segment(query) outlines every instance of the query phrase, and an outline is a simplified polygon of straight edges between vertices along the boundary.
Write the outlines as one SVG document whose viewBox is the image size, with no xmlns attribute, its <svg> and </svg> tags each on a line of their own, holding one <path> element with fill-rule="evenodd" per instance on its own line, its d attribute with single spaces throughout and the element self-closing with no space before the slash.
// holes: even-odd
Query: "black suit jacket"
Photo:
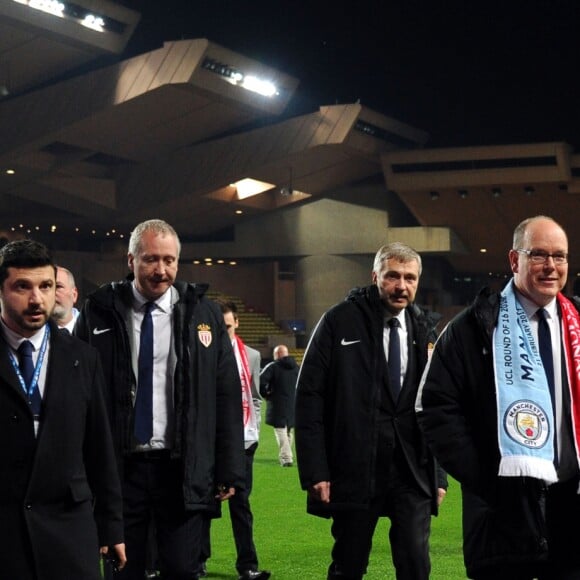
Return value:
<svg viewBox="0 0 580 580">
<path fill-rule="evenodd" d="M 396 405 L 390 393 L 383 341 L 384 310 L 376 286 L 353 290 L 345 301 L 334 306 L 323 315 L 310 341 L 301 366 L 296 396 L 296 447 L 301 486 L 306 489 L 321 481 L 331 481 L 331 503 L 324 504 L 308 496 L 309 513 L 326 516 L 338 511 L 366 509 L 382 489 L 377 482 L 380 469 L 387 470 L 395 455 L 395 450 L 401 448 L 419 487 L 431 498 L 433 514 L 437 513 L 437 487 L 447 487 L 445 473 L 438 469 L 418 427 L 414 406 L 420 376 L 427 362 L 429 350 L 436 337 L 435 330 L 436 318 L 413 305 L 407 308 L 407 328 L 411 334 L 409 346 L 410 359 L 404 385 Z"/>
<path fill-rule="evenodd" d="M 0 332 L 0 568 L 3 577 L 21 580 L 80 580 L 99 580 L 98 546 L 120 543 L 123 537 L 121 493 L 103 395 L 103 377 L 97 351 L 50 323 L 51 333 L 46 382 L 43 396 L 42 417 L 38 434 L 35 439 L 33 420 L 27 400 L 10 360 L 9 347 Z"/>
<path fill-rule="evenodd" d="M 428 495 L 432 495 L 434 488 L 439 486 L 447 487 L 445 474 L 434 463 L 425 441 L 418 428 L 415 412 L 415 404 L 419 382 L 426 362 L 427 348 L 426 340 L 435 341 L 435 333 L 425 336 L 425 332 L 418 332 L 418 319 L 406 309 L 405 314 L 407 337 L 407 353 L 408 357 L 406 373 L 398 399 L 394 401 L 389 383 L 387 362 L 385 357 L 381 358 L 383 369 L 383 390 L 381 404 L 384 420 L 380 422 L 383 430 L 387 432 L 385 438 L 395 440 L 390 450 L 385 449 L 383 457 L 386 461 L 384 466 L 388 471 L 388 464 L 394 459 L 390 456 L 395 447 L 401 450 L 399 457 L 403 458 L 418 486 Z"/>
</svg>

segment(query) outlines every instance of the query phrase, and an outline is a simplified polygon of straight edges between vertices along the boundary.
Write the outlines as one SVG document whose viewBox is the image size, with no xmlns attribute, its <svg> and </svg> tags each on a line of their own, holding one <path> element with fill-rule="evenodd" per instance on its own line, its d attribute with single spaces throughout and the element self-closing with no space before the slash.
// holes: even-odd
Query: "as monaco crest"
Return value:
<svg viewBox="0 0 580 580">
<path fill-rule="evenodd" d="M 209 347 L 212 341 L 212 335 L 210 326 L 204 323 L 197 326 L 198 333 L 198 337 L 203 346 Z"/>
</svg>

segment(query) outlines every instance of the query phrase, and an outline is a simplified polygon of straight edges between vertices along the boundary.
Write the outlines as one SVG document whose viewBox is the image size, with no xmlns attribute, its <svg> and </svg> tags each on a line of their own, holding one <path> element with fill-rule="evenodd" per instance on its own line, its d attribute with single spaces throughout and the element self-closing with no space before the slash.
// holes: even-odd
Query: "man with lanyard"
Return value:
<svg viewBox="0 0 580 580">
<path fill-rule="evenodd" d="M 568 239 L 562 227 L 548 216 L 536 216 L 523 221 L 515 228 L 509 261 L 513 277 L 499 294 L 487 288 L 480 292 L 473 304 L 451 321 L 437 342 L 417 398 L 418 419 L 428 442 L 441 464 L 462 485 L 464 556 L 468 577 L 478 580 L 577 580 L 580 576 L 580 554 L 577 537 L 570 525 L 580 520 L 579 472 L 580 350 L 580 318 L 576 303 L 562 296 L 568 273 Z"/>
<path fill-rule="evenodd" d="M 55 266 L 49 251 L 41 244 L 28 239 L 8 243 L 0 251 L 0 406 L 4 418 L 0 422 L 0 555 L 0 567 L 3 577 L 21 580 L 51 580 L 57 578 L 82 578 L 86 580 L 98 580 L 100 576 L 98 552 L 116 558 L 118 567 L 122 568 L 126 561 L 123 540 L 121 492 L 103 394 L 104 384 L 98 352 L 65 333 L 60 333 L 55 323 L 49 320 L 55 301 Z"/>
</svg>

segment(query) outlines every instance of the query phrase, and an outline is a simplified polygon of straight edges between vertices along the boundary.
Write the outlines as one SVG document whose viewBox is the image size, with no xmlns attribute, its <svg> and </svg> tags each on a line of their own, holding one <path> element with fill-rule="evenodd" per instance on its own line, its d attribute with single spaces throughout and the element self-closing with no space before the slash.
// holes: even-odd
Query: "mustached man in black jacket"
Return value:
<svg viewBox="0 0 580 580">
<path fill-rule="evenodd" d="M 447 486 L 445 474 L 439 470 L 420 433 L 414 409 L 418 385 L 435 339 L 436 318 L 413 305 L 421 271 L 421 257 L 405 244 L 395 243 L 381 248 L 376 254 L 370 286 L 352 291 L 345 301 L 334 306 L 322 316 L 309 343 L 299 374 L 296 405 L 296 448 L 301 485 L 308 493 L 308 512 L 333 518 L 332 533 L 335 540 L 327 579 L 358 580 L 365 574 L 375 528 L 380 515 L 391 519 L 390 539 L 397 580 L 428 580 L 430 572 L 429 542 L 431 515 L 436 513 Z"/>
</svg>

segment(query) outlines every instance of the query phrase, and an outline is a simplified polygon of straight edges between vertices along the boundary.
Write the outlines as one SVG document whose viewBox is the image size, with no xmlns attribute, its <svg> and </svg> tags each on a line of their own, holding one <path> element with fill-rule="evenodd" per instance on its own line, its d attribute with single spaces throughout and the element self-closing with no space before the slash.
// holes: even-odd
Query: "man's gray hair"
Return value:
<svg viewBox="0 0 580 580">
<path fill-rule="evenodd" d="M 139 223 L 133 230 L 130 237 L 128 251 L 131 255 L 135 256 L 139 254 L 141 249 L 141 243 L 143 235 L 147 232 L 152 232 L 156 234 L 174 236 L 177 242 L 177 258 L 179 258 L 181 248 L 181 244 L 178 236 L 173 227 L 163 220 L 157 219 L 152 219 Z"/>
<path fill-rule="evenodd" d="M 401 262 L 417 261 L 418 265 L 418 272 L 421 276 L 422 268 L 422 263 L 420 255 L 411 247 L 401 242 L 395 242 L 382 246 L 377 252 L 374 260 L 373 271 L 378 275 L 381 271 L 384 261 L 392 259 Z"/>
<path fill-rule="evenodd" d="M 68 268 L 61 266 L 57 264 L 57 269 L 62 270 L 67 276 L 69 284 L 72 288 L 76 288 L 76 284 L 75 279 L 73 274 Z"/>
</svg>

